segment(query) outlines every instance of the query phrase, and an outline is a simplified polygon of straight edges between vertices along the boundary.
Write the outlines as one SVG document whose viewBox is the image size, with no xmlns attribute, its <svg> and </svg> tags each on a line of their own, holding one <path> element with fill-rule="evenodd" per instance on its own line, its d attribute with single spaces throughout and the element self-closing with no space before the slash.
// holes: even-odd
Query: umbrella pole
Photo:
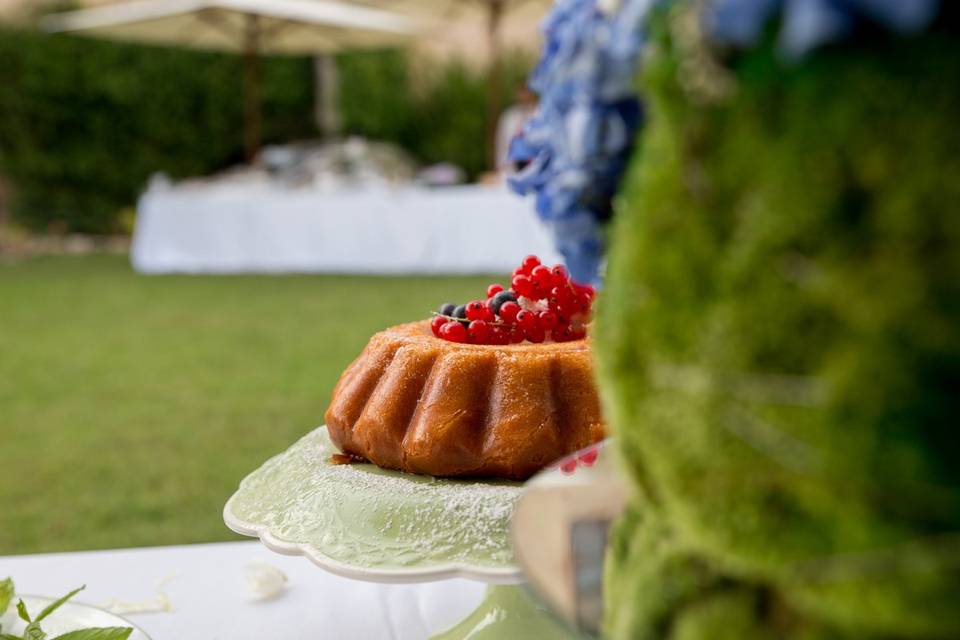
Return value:
<svg viewBox="0 0 960 640">
<path fill-rule="evenodd" d="M 501 99 L 502 71 L 500 57 L 500 45 L 499 34 L 504 8 L 504 0 L 488 0 L 488 44 L 489 66 L 487 81 L 487 156 L 489 168 L 497 170 L 496 143 L 497 128 L 501 110 Z"/>
<path fill-rule="evenodd" d="M 246 160 L 251 163 L 259 150 L 261 139 L 260 61 L 260 32 L 259 17 L 255 15 L 247 15 L 244 33 L 243 60 L 244 114 L 244 143 Z"/>
</svg>

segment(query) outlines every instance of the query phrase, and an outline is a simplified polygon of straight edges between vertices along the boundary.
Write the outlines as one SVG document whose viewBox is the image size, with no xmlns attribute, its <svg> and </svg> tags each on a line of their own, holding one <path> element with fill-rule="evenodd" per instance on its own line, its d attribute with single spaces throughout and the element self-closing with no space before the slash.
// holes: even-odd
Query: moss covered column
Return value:
<svg viewBox="0 0 960 640">
<path fill-rule="evenodd" d="M 907 40 L 875 35 L 819 51 L 796 63 L 783 60 L 771 45 L 719 62 L 690 26 L 690 10 L 681 6 L 655 18 L 653 52 L 643 79 L 650 117 L 617 211 L 607 279 L 595 337 L 606 409 L 638 492 L 630 513 L 616 528 L 607 570 L 607 634 L 629 638 L 862 637 L 946 638 L 960 636 L 960 45 L 946 30 Z"/>
</svg>

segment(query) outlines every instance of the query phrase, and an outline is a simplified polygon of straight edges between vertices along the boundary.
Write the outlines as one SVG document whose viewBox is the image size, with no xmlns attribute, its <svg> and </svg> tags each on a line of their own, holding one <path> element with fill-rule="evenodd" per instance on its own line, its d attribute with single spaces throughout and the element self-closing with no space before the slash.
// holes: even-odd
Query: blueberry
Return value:
<svg viewBox="0 0 960 640">
<path fill-rule="evenodd" d="M 461 324 L 466 326 L 469 322 L 466 318 L 466 305 L 457 305 L 451 315 L 455 318 L 460 319 Z"/>
<path fill-rule="evenodd" d="M 438 314 L 445 316 L 452 316 L 456 307 L 453 303 L 445 303 L 440 305 L 438 309 Z"/>
<path fill-rule="evenodd" d="M 498 293 L 493 297 L 492 308 L 493 312 L 498 315 L 500 308 L 505 302 L 510 301 L 516 302 L 517 298 L 515 294 L 512 290 L 506 290 Z"/>
</svg>

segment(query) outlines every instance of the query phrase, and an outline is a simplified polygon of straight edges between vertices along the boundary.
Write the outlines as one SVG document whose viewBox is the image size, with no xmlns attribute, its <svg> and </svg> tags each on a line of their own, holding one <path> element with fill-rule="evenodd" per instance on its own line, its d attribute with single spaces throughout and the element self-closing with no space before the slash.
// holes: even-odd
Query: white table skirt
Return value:
<svg viewBox="0 0 960 640">
<path fill-rule="evenodd" d="M 560 261 L 547 231 L 534 212 L 532 200 L 519 197 L 502 186 L 465 186 L 431 190 L 413 187 L 329 192 L 311 189 L 285 189 L 267 184 L 152 187 L 140 199 L 131 257 L 134 268 L 141 273 L 256 273 L 303 272 L 307 273 L 422 274 L 509 273 L 527 254 L 534 253 L 551 263 Z"/>
<path fill-rule="evenodd" d="M 289 640 L 312 640 L 322 638 L 387 638 L 421 640 L 458 622 L 479 605 L 485 588 L 484 584 L 463 580 L 404 585 L 391 585 L 354 581 L 329 574 L 302 558 L 276 555 L 255 542 L 235 542 L 213 544 L 0 557 L 0 577 L 13 576 L 19 593 L 57 597 L 84 583 L 88 587 L 75 600 L 100 606 L 113 599 L 137 602 L 156 597 L 161 589 L 172 603 L 172 612 L 130 614 L 126 616 L 155 640 L 234 640 L 260 638 L 283 638 Z M 255 601 L 245 583 L 246 565 L 251 562 L 265 562 L 282 570 L 289 579 L 286 591 L 274 600 Z"/>
</svg>

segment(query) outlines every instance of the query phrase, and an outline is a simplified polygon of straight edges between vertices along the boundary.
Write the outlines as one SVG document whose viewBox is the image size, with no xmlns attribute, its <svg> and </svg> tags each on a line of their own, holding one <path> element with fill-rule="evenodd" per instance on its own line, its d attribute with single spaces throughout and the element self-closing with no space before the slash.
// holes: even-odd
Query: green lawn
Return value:
<svg viewBox="0 0 960 640">
<path fill-rule="evenodd" d="M 182 543 L 232 539 L 221 520 L 222 505 L 243 476 L 321 421 L 334 382 L 372 333 L 388 325 L 424 317 L 442 300 L 463 301 L 481 295 L 490 278 L 397 278 L 314 276 L 278 277 L 148 277 L 135 275 L 122 257 L 42 258 L 0 267 L 0 554 Z"/>
</svg>

